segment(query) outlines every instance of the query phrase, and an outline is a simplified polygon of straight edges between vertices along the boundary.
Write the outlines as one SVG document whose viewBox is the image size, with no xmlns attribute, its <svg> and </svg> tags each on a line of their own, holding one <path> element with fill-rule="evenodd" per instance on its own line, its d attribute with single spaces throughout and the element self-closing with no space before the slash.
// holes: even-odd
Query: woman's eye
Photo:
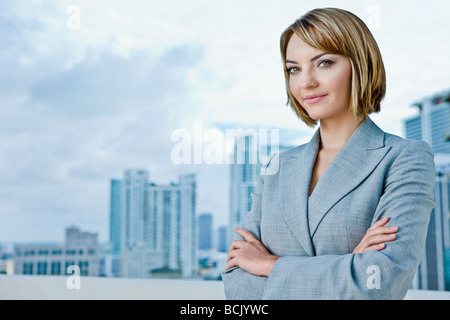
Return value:
<svg viewBox="0 0 450 320">
<path fill-rule="evenodd" d="M 291 68 L 287 68 L 287 72 L 290 74 L 294 74 L 299 71 L 299 68 L 295 67 L 289 67 Z"/>
<path fill-rule="evenodd" d="M 334 63 L 330 60 L 324 60 L 320 62 L 318 66 L 326 67 L 331 65 L 332 64 Z"/>
</svg>

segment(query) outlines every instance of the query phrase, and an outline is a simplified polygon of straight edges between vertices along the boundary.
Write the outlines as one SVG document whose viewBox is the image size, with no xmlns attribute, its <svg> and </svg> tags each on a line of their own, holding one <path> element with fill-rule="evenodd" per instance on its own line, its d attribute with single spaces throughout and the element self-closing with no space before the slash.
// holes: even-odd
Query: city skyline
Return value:
<svg viewBox="0 0 450 320">
<path fill-rule="evenodd" d="M 450 3 L 439 1 L 313 1 L 230 1 L 213 5 L 207 0 L 159 2 L 130 1 L 119 3 L 81 1 L 32 1 L 28 2 L 4 1 L 0 3 L 0 65 L 3 71 L 0 77 L 0 242 L 44 242 L 62 240 L 64 227 L 74 225 L 99 234 L 100 243 L 109 239 L 109 179 L 120 176 L 127 168 L 143 168 L 150 171 L 150 181 L 165 184 L 175 181 L 179 174 L 195 173 L 198 178 L 199 212 L 212 212 L 215 227 L 228 224 L 229 171 L 227 165 L 175 165 L 169 156 L 175 143 L 170 136 L 178 128 L 189 130 L 196 121 L 203 121 L 204 129 L 219 132 L 235 128 L 279 129 L 281 144 L 300 144 L 309 140 L 314 130 L 301 123 L 287 106 L 278 43 L 281 31 L 296 18 L 314 7 L 335 6 L 350 10 L 367 22 L 380 47 L 387 70 L 387 93 L 380 112 L 371 118 L 384 130 L 404 137 L 403 121 L 418 112 L 412 105 L 417 100 L 449 88 L 450 61 L 436 57 L 436 51 L 448 56 L 450 45 L 446 40 L 450 25 L 447 15 Z"/>
<path fill-rule="evenodd" d="M 424 253 L 413 282 L 412 287 L 416 289 L 441 290 L 450 290 L 450 221 L 449 217 L 450 199 L 450 143 L 448 139 L 450 132 L 450 89 L 445 90 L 417 101 L 413 104 L 421 111 L 419 115 L 405 120 L 406 139 L 422 140 L 427 142 L 431 147 L 434 153 L 435 171 L 435 193 L 434 197 L 435 205 L 431 212 Z"/>
</svg>

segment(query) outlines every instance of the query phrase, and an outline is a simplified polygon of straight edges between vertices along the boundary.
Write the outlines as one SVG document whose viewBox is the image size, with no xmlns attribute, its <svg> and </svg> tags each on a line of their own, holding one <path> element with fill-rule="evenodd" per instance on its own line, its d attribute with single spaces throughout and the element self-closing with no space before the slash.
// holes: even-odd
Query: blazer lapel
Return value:
<svg viewBox="0 0 450 320">
<path fill-rule="evenodd" d="M 314 255 L 309 228 L 308 217 L 308 193 L 311 175 L 318 149 L 320 140 L 319 130 L 317 130 L 310 142 L 296 153 L 291 154 L 291 156 L 280 163 L 280 190 L 279 188 L 282 209 L 282 213 L 288 226 L 308 255 Z"/>
<path fill-rule="evenodd" d="M 390 148 L 384 146 L 384 132 L 375 125 L 369 117 L 362 122 L 354 133 L 342 148 L 322 175 L 317 184 L 309 200 L 308 216 L 309 224 L 309 230 L 312 237 L 321 221 L 324 217 L 335 204 L 347 194 L 357 187 L 376 167 L 386 155 Z"/>
</svg>

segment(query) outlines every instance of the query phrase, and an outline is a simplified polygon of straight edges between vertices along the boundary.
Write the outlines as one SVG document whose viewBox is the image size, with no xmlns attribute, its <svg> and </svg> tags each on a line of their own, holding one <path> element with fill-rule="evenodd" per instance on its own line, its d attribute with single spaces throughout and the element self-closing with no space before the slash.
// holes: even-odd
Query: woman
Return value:
<svg viewBox="0 0 450 320">
<path fill-rule="evenodd" d="M 252 196 L 253 204 L 242 228 L 234 229 L 242 238 L 231 245 L 223 278 L 226 297 L 230 299 L 402 299 L 409 288 L 423 253 L 430 213 L 434 205 L 434 163 L 431 148 L 423 141 L 406 140 L 384 132 L 376 126 L 368 116 L 371 112 L 378 112 L 385 93 L 385 72 L 378 46 L 365 24 L 352 13 L 339 9 L 327 8 L 312 10 L 297 20 L 283 32 L 280 43 L 285 72 L 288 101 L 298 116 L 309 126 L 321 124 L 310 142 L 273 157 L 266 170 L 273 173 L 260 176 Z"/>
</svg>

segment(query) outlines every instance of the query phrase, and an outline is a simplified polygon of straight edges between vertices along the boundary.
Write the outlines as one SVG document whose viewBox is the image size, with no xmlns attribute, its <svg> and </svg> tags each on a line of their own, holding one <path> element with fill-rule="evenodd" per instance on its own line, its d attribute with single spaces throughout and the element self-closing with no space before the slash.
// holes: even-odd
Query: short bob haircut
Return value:
<svg viewBox="0 0 450 320">
<path fill-rule="evenodd" d="M 328 53 L 341 55 L 349 58 L 352 70 L 351 97 L 350 101 L 349 112 L 357 117 L 361 116 L 365 118 L 370 113 L 380 111 L 380 104 L 385 95 L 386 87 L 386 79 L 384 66 L 378 46 L 371 32 L 362 20 L 352 13 L 342 9 L 332 8 L 324 8 L 309 11 L 284 30 L 280 39 L 280 46 L 283 62 L 287 96 L 287 102 L 301 119 L 309 126 L 313 127 L 317 124 L 317 120 L 310 118 L 306 111 L 291 93 L 289 82 L 290 77 L 286 65 L 286 52 L 289 41 L 294 33 L 300 37 L 303 41 L 312 47 Z"/>
</svg>

